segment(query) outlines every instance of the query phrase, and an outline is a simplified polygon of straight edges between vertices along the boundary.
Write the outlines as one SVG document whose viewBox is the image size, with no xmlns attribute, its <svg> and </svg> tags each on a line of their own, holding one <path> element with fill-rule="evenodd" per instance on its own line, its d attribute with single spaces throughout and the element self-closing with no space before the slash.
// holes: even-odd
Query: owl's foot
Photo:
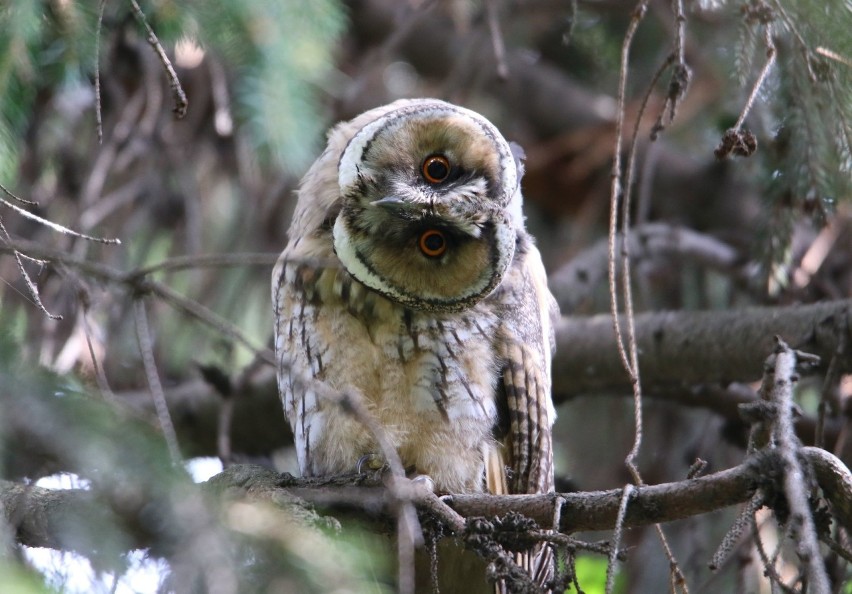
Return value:
<svg viewBox="0 0 852 594">
<path fill-rule="evenodd" d="M 411 478 L 412 483 L 418 484 L 423 486 L 431 492 L 434 493 L 436 492 L 435 483 L 433 479 L 428 475 L 422 474 L 418 474 Z"/>
<path fill-rule="evenodd" d="M 385 465 L 384 459 L 378 455 L 371 452 L 360 457 L 356 464 L 356 472 L 359 474 L 371 473 L 379 471 L 383 469 Z"/>
</svg>

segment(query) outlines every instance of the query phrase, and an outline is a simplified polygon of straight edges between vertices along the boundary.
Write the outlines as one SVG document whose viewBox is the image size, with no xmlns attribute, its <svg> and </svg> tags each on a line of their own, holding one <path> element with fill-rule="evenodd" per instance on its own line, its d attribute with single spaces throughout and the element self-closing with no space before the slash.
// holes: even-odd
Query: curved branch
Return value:
<svg viewBox="0 0 852 594">
<path fill-rule="evenodd" d="M 804 447 L 800 451 L 807 459 L 816 474 L 817 480 L 825 495 L 826 499 L 831 502 L 834 512 L 847 532 L 852 532 L 852 474 L 847 466 L 835 456 L 828 451 L 815 447 Z"/>
</svg>

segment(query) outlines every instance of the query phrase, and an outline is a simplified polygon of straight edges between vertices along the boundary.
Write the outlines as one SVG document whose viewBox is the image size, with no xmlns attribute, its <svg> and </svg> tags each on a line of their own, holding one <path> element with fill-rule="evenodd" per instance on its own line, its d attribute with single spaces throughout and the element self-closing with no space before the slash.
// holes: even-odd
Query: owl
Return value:
<svg viewBox="0 0 852 594">
<path fill-rule="evenodd" d="M 345 392 L 358 398 L 396 449 L 409 477 L 425 477 L 438 493 L 540 493 L 553 491 L 551 428 L 555 417 L 550 394 L 554 318 L 558 313 L 537 248 L 523 225 L 520 150 L 508 143 L 492 123 L 476 112 L 435 99 L 400 100 L 364 113 L 330 130 L 327 147 L 302 180 L 287 243 L 274 269 L 272 283 L 279 393 L 293 432 L 300 470 L 306 476 L 351 472 L 367 457 L 381 457 L 375 435 L 327 394 Z M 534 577 L 543 583 L 552 568 L 546 554 L 526 564 Z"/>
</svg>

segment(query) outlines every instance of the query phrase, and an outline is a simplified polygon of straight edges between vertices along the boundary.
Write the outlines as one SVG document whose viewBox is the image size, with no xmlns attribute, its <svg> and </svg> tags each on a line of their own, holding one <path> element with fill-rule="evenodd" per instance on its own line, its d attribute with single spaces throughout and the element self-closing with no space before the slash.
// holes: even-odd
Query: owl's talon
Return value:
<svg viewBox="0 0 852 594">
<path fill-rule="evenodd" d="M 383 459 L 378 455 L 371 452 L 360 457 L 356 464 L 356 472 L 359 474 L 363 474 L 367 472 L 374 472 L 382 469 L 385 464 Z"/>
<path fill-rule="evenodd" d="M 433 479 L 428 475 L 421 474 L 413 477 L 411 480 L 413 483 L 421 485 L 427 488 L 430 492 L 435 493 L 436 489 L 435 483 Z"/>
</svg>

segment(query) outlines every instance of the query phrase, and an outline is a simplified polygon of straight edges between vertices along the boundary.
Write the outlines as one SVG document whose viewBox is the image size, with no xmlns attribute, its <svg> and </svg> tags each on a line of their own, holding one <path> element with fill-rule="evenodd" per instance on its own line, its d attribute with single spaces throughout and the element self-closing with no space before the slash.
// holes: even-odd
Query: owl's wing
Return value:
<svg viewBox="0 0 852 594">
<path fill-rule="evenodd" d="M 316 318 L 318 285 L 327 269 L 319 265 L 304 262 L 301 258 L 290 259 L 290 255 L 286 249 L 279 258 L 273 270 L 272 295 L 274 307 L 274 332 L 279 394 L 292 431 L 300 470 L 304 476 L 313 476 L 316 472 L 312 446 L 323 435 L 325 414 L 322 410 L 318 388 L 323 369 L 322 354 L 315 340 L 313 324 Z"/>
<path fill-rule="evenodd" d="M 507 457 L 506 464 L 510 470 L 507 482 L 509 493 L 519 494 L 548 492 L 553 490 L 553 473 L 551 429 L 555 416 L 551 396 L 551 359 L 554 343 L 553 326 L 559 310 L 547 286 L 546 274 L 538 251 L 530 240 L 521 241 L 514 261 L 507 277 L 502 284 L 507 289 L 499 296 L 501 325 L 497 347 L 502 363 L 502 389 L 505 400 L 503 409 L 507 417 L 504 450 Z"/>
<path fill-rule="evenodd" d="M 504 397 L 500 407 L 505 415 L 502 451 L 489 452 L 486 467 L 486 481 L 490 491 L 525 494 L 553 492 L 553 458 L 551 429 L 555 416 L 551 396 L 551 357 L 555 343 L 553 331 L 555 319 L 559 314 L 555 300 L 547 288 L 546 276 L 539 252 L 528 238 L 522 236 L 511 268 L 501 286 L 506 288 L 498 295 L 501 324 L 497 347 L 502 363 L 502 386 L 498 386 L 498 399 Z M 550 547 L 541 545 L 532 551 L 518 555 L 518 562 L 533 578 L 537 584 L 544 585 L 553 574 L 553 553 Z"/>
</svg>

